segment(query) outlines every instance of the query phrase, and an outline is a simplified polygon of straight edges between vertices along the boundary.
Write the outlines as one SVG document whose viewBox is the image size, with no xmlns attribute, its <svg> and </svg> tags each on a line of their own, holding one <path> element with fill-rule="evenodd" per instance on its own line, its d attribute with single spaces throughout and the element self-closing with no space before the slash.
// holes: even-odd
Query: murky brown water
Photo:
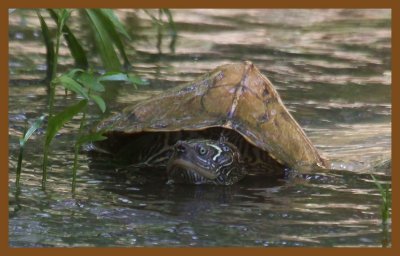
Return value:
<svg viewBox="0 0 400 256">
<path fill-rule="evenodd" d="M 9 201 L 9 246 L 272 246 L 375 246 L 390 245 L 391 228 L 383 232 L 380 217 L 380 196 L 368 173 L 374 172 L 378 179 L 391 182 L 391 168 L 372 168 L 379 161 L 390 159 L 391 149 L 391 15 L 389 10 L 219 10 L 173 10 L 178 36 L 173 54 L 169 47 L 170 39 L 167 26 L 162 44 L 162 53 L 157 52 L 155 31 L 148 16 L 142 11 L 121 10 L 116 12 L 134 35 L 134 40 L 128 50 L 134 70 L 149 81 L 149 85 L 135 90 L 130 86 L 109 86 L 106 97 L 110 113 L 114 112 L 129 104 L 196 77 L 224 63 L 250 60 L 273 82 L 286 105 L 324 156 L 330 158 L 336 171 L 316 174 L 305 179 L 270 181 L 251 175 L 238 184 L 227 187 L 205 186 L 169 186 L 158 176 L 139 173 L 128 179 L 112 174 L 116 166 L 105 160 L 91 159 L 83 152 L 81 156 L 76 197 L 71 196 L 71 169 L 73 158 L 70 143 L 78 122 L 68 123 L 56 138 L 52 147 L 51 164 L 46 193 L 40 189 L 43 131 L 39 132 L 27 145 L 20 193 L 15 193 L 15 169 L 18 152 L 18 137 L 22 133 L 25 122 L 33 120 L 46 111 L 47 93 L 44 85 L 35 81 L 45 76 L 45 50 L 41 41 L 39 26 L 34 11 L 16 11 L 10 15 L 9 44 L 10 53 L 9 120 Z M 61 90 L 57 95 L 57 110 L 62 109 L 74 96 L 64 96 Z M 67 50 L 62 49 L 61 71 L 71 67 L 72 62 Z M 89 118 L 94 123 L 102 117 L 94 109 Z M 85 29 L 81 29 L 80 35 L 86 39 L 86 47 L 90 45 Z"/>
</svg>

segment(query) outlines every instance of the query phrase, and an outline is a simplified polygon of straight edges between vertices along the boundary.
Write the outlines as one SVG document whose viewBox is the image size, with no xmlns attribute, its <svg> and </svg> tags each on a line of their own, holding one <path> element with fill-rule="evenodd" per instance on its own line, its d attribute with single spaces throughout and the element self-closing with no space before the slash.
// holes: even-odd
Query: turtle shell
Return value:
<svg viewBox="0 0 400 256">
<path fill-rule="evenodd" d="M 247 142 L 261 149 L 279 162 L 300 172 L 308 172 L 317 167 L 325 167 L 326 163 L 299 125 L 285 107 L 272 83 L 249 61 L 241 63 L 223 65 L 218 67 L 194 81 L 165 91 L 157 96 L 141 101 L 106 119 L 97 126 L 97 130 L 106 130 L 106 136 L 110 137 L 116 134 L 136 134 L 144 132 L 197 131 L 215 127 L 219 127 L 233 130 L 243 136 Z"/>
</svg>

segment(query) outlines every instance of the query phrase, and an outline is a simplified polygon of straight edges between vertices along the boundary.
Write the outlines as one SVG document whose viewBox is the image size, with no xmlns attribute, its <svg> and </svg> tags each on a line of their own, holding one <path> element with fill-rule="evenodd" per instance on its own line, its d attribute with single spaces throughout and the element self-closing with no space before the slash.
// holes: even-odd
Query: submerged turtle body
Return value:
<svg viewBox="0 0 400 256">
<path fill-rule="evenodd" d="M 299 172 L 308 172 L 317 167 L 325 168 L 325 162 L 305 134 L 302 129 L 290 114 L 283 104 L 277 92 L 271 83 L 251 62 L 246 61 L 238 64 L 229 64 L 218 67 L 193 82 L 170 89 L 155 97 L 137 103 L 124 109 L 121 113 L 116 114 L 105 120 L 97 126 L 97 130 L 105 130 L 108 140 L 101 142 L 100 146 L 116 154 L 126 154 L 130 155 L 134 163 L 152 166 L 171 166 L 170 162 L 177 149 L 176 144 L 179 140 L 187 141 L 203 139 L 216 142 L 223 137 L 230 143 L 236 146 L 240 159 L 232 164 L 236 166 L 244 163 L 249 173 L 254 169 L 267 171 L 274 174 L 281 173 L 286 166 Z"/>
</svg>

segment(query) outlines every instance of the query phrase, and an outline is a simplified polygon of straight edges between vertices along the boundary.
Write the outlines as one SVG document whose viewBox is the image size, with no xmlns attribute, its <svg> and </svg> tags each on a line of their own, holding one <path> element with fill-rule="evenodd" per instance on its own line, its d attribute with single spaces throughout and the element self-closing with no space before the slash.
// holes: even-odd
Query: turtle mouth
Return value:
<svg viewBox="0 0 400 256">
<path fill-rule="evenodd" d="M 216 179 L 218 175 L 214 173 L 212 173 L 202 168 L 190 161 L 185 160 L 180 158 L 172 160 L 168 166 L 168 170 L 174 170 L 176 169 L 194 172 L 203 177 L 211 180 Z"/>
</svg>

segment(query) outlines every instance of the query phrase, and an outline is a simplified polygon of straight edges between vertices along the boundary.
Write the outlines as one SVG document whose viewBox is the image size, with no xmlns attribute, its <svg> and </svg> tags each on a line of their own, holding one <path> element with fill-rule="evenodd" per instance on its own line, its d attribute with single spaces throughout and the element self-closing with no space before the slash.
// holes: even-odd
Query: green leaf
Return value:
<svg viewBox="0 0 400 256">
<path fill-rule="evenodd" d="M 16 186 L 19 187 L 22 168 L 22 163 L 23 157 L 24 147 L 26 143 L 34 132 L 40 127 L 41 127 L 45 118 L 44 114 L 36 120 L 35 121 L 27 131 L 25 127 L 25 129 L 23 135 L 19 140 L 20 144 L 20 146 L 17 164 L 16 177 Z"/>
<path fill-rule="evenodd" d="M 120 36 L 117 32 L 118 27 L 116 27 L 114 22 L 110 19 L 110 15 L 108 15 L 105 11 L 104 13 L 104 9 L 96 9 L 95 11 L 98 15 L 103 24 L 104 27 L 108 33 L 112 41 L 117 48 L 120 53 L 120 54 L 124 60 L 124 66 L 128 66 L 130 65 L 129 60 L 125 52 L 125 48 L 124 48 L 122 40 Z M 109 12 L 112 11 L 113 10 L 109 10 Z M 116 20 L 116 16 L 114 16 L 115 18 Z M 122 26 L 122 24 L 119 25 Z"/>
<path fill-rule="evenodd" d="M 379 190 L 384 204 L 387 204 L 387 196 L 386 191 L 382 186 L 378 180 L 377 181 L 373 174 L 369 175 L 371 176 L 375 184 Z M 388 185 L 386 188 L 388 189 Z"/>
<path fill-rule="evenodd" d="M 61 75 L 61 76 L 55 79 L 54 82 L 54 83 L 62 85 L 63 87 L 67 89 L 75 92 L 80 95 L 86 99 L 89 99 L 89 97 L 87 93 L 80 83 L 79 83 L 74 79 L 70 77 L 67 75 Z"/>
<path fill-rule="evenodd" d="M 172 28 L 175 29 L 175 22 L 174 22 L 172 14 L 170 10 L 168 9 L 161 9 L 163 13 L 167 16 L 168 20 L 169 23 Z"/>
<path fill-rule="evenodd" d="M 76 38 L 72 31 L 70 29 L 67 25 L 64 25 L 62 30 L 63 34 L 64 37 L 67 43 L 69 49 L 75 61 L 75 65 L 81 68 L 86 69 L 88 68 L 88 62 L 85 51 L 84 50 L 82 46 Z M 59 23 L 57 13 L 53 10 L 55 9 L 47 9 L 50 14 L 50 15 L 57 24 Z"/>
<path fill-rule="evenodd" d="M 177 36 L 177 32 L 175 22 L 174 22 L 172 14 L 170 10 L 168 9 L 162 9 L 162 10 L 167 17 L 168 19 L 169 25 L 171 29 L 171 41 L 169 46 L 171 51 L 174 52 L 175 52 L 175 47 Z"/>
<path fill-rule="evenodd" d="M 57 27 L 59 30 L 62 29 L 65 23 L 69 17 L 72 11 L 68 9 L 62 8 L 60 9 L 52 9 L 54 10 L 57 17 L 56 24 L 57 22 Z"/>
<path fill-rule="evenodd" d="M 379 190 L 382 195 L 384 193 L 384 189 L 383 188 L 379 182 L 375 177 L 375 176 L 371 174 L 370 176 L 371 176 L 375 184 Z"/>
<path fill-rule="evenodd" d="M 145 9 L 142 10 L 152 19 L 153 24 L 158 25 L 156 26 L 161 26 L 163 24 L 161 20 L 157 19 L 151 12 Z"/>
<path fill-rule="evenodd" d="M 134 84 L 141 85 L 148 85 L 149 83 L 148 81 L 144 80 L 141 78 L 135 75 L 131 74 L 127 75 L 129 76 L 129 80 Z"/>
<path fill-rule="evenodd" d="M 69 121 L 76 115 L 86 106 L 88 101 L 86 100 L 81 100 L 80 102 L 65 109 L 61 112 L 49 119 L 48 126 L 47 126 L 45 142 L 45 146 L 48 147 L 58 131 L 59 131 L 64 124 Z"/>
<path fill-rule="evenodd" d="M 39 117 L 31 126 L 26 132 L 22 138 L 20 138 L 20 146 L 23 147 L 24 147 L 25 144 L 29 139 L 34 132 L 40 127 L 41 127 L 45 118 L 44 114 L 43 116 Z"/>
<path fill-rule="evenodd" d="M 46 48 L 46 62 L 47 66 L 46 73 L 46 79 L 50 80 L 52 76 L 54 65 L 53 66 L 54 58 L 55 54 L 54 43 L 51 38 L 51 36 L 47 25 L 45 21 L 41 15 L 39 10 L 36 10 L 37 15 L 40 21 L 40 22 L 42 33 Z"/>
<path fill-rule="evenodd" d="M 86 71 L 80 68 L 73 68 L 75 69 L 70 69 L 65 73 L 62 75 L 66 75 L 74 79 L 75 79 L 78 74 L 86 72 Z"/>
<path fill-rule="evenodd" d="M 100 96 L 96 95 L 94 95 L 90 94 L 90 98 L 99 106 L 100 110 L 104 113 L 106 109 L 106 105 L 104 101 Z"/>
<path fill-rule="evenodd" d="M 102 85 L 94 75 L 86 72 L 82 72 L 84 73 L 79 74 L 76 79 L 85 87 L 91 90 L 98 92 L 104 92 L 105 90 L 104 86 Z"/>
<path fill-rule="evenodd" d="M 68 72 L 65 75 L 69 77 L 77 82 L 81 84 L 86 88 L 97 92 L 104 92 L 105 90 L 104 86 L 103 86 L 93 73 L 90 73 L 81 69 L 73 69 Z"/>
<path fill-rule="evenodd" d="M 148 82 L 135 75 L 131 74 L 122 73 L 116 72 L 107 72 L 98 78 L 99 81 L 121 81 L 131 83 L 135 85 L 146 85 L 149 83 Z"/>
<path fill-rule="evenodd" d="M 105 27 L 102 16 L 94 9 L 85 9 L 86 13 L 95 36 L 95 42 L 98 49 L 104 66 L 106 70 L 113 71 L 118 71 L 122 68 L 118 58 L 117 54 L 113 47 L 113 41 L 108 31 Z"/>
<path fill-rule="evenodd" d="M 107 72 L 98 78 L 99 81 L 121 81 L 130 82 L 130 80 L 127 74 L 118 72 Z"/>
<path fill-rule="evenodd" d="M 131 38 L 127 32 L 124 26 L 117 17 L 112 9 L 101 9 L 101 12 L 111 21 L 113 25 L 118 31 L 120 33 L 126 37 L 127 39 L 131 40 Z"/>
<path fill-rule="evenodd" d="M 103 136 L 101 131 L 99 132 L 93 133 L 81 136 L 82 137 L 79 137 L 76 143 L 76 147 L 77 145 L 78 147 L 86 143 L 92 142 L 99 141 L 107 139 L 107 137 Z"/>
<path fill-rule="evenodd" d="M 86 71 L 84 70 L 79 68 L 75 68 L 75 69 L 70 70 L 65 74 L 68 76 L 74 79 L 75 79 L 78 74 L 83 73 Z"/>
</svg>

